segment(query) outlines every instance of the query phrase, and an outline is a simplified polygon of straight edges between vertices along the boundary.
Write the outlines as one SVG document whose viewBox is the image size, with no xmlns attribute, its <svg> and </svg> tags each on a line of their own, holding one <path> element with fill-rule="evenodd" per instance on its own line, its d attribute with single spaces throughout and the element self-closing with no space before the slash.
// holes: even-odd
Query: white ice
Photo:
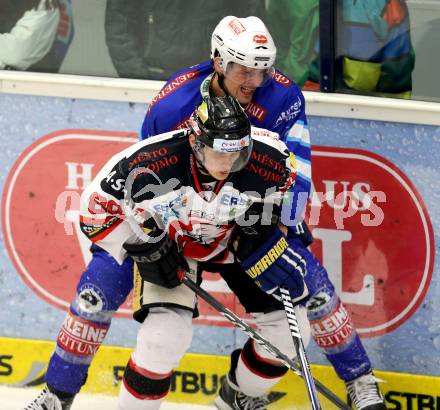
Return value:
<svg viewBox="0 0 440 410">
<path fill-rule="evenodd" d="M 1 410 L 21 410 L 33 400 L 39 393 L 41 389 L 27 388 L 19 388 L 0 386 L 0 406 Z M 117 399 L 115 396 L 95 395 L 80 393 L 75 400 L 71 410 L 117 410 Z M 203 410 L 212 410 L 215 406 L 202 406 L 191 404 L 181 404 L 166 402 L 162 405 L 161 410 L 182 410 L 186 409 Z"/>
</svg>

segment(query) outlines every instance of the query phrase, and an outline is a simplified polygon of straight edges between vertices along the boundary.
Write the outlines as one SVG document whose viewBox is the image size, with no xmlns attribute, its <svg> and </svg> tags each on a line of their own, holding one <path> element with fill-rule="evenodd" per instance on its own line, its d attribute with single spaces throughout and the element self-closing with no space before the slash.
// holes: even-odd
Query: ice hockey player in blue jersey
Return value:
<svg viewBox="0 0 440 410">
<path fill-rule="evenodd" d="M 301 240 L 308 268 L 305 280 L 310 294 L 307 305 L 309 320 L 313 321 L 312 336 L 317 339 L 328 328 L 319 324 L 338 315 L 346 315 L 348 319 L 330 331 L 327 346 L 321 346 L 339 376 L 346 384 L 348 396 L 357 410 L 381 410 L 385 409 L 368 357 L 343 305 L 338 297 L 325 269 L 307 248 L 312 239 L 308 228 L 300 219 L 311 186 L 310 144 L 304 97 L 295 83 L 273 68 L 276 52 L 271 36 L 262 22 L 256 17 L 241 18 L 227 17 L 219 23 L 212 36 L 212 59 L 206 62 L 178 73 L 168 81 L 151 104 L 142 127 L 142 138 L 185 127 L 191 114 L 204 96 L 229 94 L 237 98 L 244 108 L 252 124 L 278 133 L 289 149 L 296 157 L 298 169 L 292 197 L 292 208 L 289 237 Z M 100 332 L 102 341 L 110 326 L 113 314 L 125 300 L 133 286 L 133 264 L 130 258 L 126 258 L 121 265 L 104 249 L 94 246 L 92 259 L 81 276 L 74 299 L 61 329 L 46 375 L 46 387 L 40 395 L 27 409 L 32 410 L 43 410 L 53 404 L 56 409 L 69 410 L 74 397 L 85 382 L 89 366 L 100 345 L 86 339 L 69 344 L 69 329 L 77 323 L 86 325 Z M 255 356 L 251 344 L 246 344 L 242 351 L 234 351 L 231 356 L 231 370 L 220 392 L 220 398 L 226 409 L 240 408 L 229 405 L 231 397 L 245 397 L 235 377 L 235 368 L 243 364 L 243 356 L 257 370 L 266 363 Z M 90 307 L 91 294 L 96 303 Z"/>
</svg>

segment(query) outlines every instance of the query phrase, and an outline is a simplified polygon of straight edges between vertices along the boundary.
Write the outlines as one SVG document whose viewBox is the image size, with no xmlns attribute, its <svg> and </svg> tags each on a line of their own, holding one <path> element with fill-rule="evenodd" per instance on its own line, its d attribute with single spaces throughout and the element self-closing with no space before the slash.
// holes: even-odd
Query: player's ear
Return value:
<svg viewBox="0 0 440 410">
<path fill-rule="evenodd" d="M 215 71 L 219 74 L 224 74 L 224 70 L 223 70 L 221 61 L 222 61 L 221 57 L 219 56 L 213 58 L 213 62 Z"/>
<path fill-rule="evenodd" d="M 189 142 L 192 148 L 193 147 L 194 147 L 196 141 L 196 137 L 192 132 L 189 136 Z"/>
</svg>

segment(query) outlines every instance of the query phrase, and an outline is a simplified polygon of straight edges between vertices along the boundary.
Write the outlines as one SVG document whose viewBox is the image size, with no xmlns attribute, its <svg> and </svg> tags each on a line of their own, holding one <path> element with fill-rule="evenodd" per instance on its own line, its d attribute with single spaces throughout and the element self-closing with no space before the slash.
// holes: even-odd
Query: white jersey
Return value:
<svg viewBox="0 0 440 410">
<path fill-rule="evenodd" d="M 234 227 L 238 224 L 242 225 L 260 223 L 265 208 L 266 223 L 270 223 L 273 212 L 278 212 L 283 195 L 292 188 L 296 171 L 294 157 L 289 153 L 285 144 L 278 139 L 276 133 L 252 127 L 253 150 L 250 160 L 244 169 L 234 173 L 225 181 L 204 181 L 195 164 L 188 138 L 189 130 L 169 132 L 138 143 L 115 155 L 103 168 L 82 195 L 80 220 L 82 231 L 95 243 L 106 250 L 121 264 L 126 255 L 123 246 L 124 242 L 137 243 L 148 240 L 145 229 L 151 217 L 162 231 L 177 243 L 184 256 L 200 261 L 229 262 L 233 260 L 228 247 Z M 250 208 L 259 209 L 250 215 Z"/>
</svg>

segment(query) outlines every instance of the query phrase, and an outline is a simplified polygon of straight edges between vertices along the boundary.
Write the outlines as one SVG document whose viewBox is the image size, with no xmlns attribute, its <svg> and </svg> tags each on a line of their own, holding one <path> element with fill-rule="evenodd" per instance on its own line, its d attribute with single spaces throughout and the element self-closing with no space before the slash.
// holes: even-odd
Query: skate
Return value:
<svg viewBox="0 0 440 410">
<path fill-rule="evenodd" d="M 248 396 L 239 391 L 239 387 L 231 381 L 229 375 L 224 378 L 219 392 L 219 396 L 213 401 L 218 410 L 267 410 L 266 404 L 269 402 L 265 397 L 254 397 Z"/>
<path fill-rule="evenodd" d="M 372 372 L 370 372 L 346 383 L 348 399 L 348 404 L 353 406 L 354 409 L 359 410 L 387 410 L 383 398 L 378 387 L 378 382 L 382 381 L 375 377 Z"/>
<path fill-rule="evenodd" d="M 35 400 L 22 410 L 69 410 L 72 404 L 74 396 L 71 396 L 63 399 L 59 397 L 55 394 L 50 391 L 48 387 L 45 387 Z"/>
</svg>

